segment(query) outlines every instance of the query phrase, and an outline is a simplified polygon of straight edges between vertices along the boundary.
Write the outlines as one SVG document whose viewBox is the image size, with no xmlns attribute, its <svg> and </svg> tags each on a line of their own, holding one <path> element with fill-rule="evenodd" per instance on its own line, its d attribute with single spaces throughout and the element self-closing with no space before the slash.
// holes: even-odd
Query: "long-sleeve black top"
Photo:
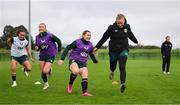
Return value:
<svg viewBox="0 0 180 105">
<path fill-rule="evenodd" d="M 161 53 L 163 56 L 167 56 L 171 55 L 172 45 L 172 43 L 168 41 L 166 41 L 162 43 L 161 48 Z"/>
<path fill-rule="evenodd" d="M 139 43 L 138 42 L 133 33 L 131 30 L 130 26 L 129 24 L 125 24 L 123 28 L 118 27 L 116 23 L 113 23 L 115 24 L 109 26 L 107 30 L 105 32 L 103 36 L 97 44 L 96 47 L 97 48 L 99 49 L 103 44 L 103 43 L 107 41 L 108 38 L 110 38 L 109 45 L 109 51 L 112 52 L 120 52 L 127 49 L 128 51 L 129 47 L 128 38 L 135 43 Z"/>
</svg>

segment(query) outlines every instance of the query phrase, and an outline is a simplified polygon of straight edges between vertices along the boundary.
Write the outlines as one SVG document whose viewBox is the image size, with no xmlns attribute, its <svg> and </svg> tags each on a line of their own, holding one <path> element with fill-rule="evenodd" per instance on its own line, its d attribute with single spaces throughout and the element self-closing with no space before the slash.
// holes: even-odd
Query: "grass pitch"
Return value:
<svg viewBox="0 0 180 105">
<path fill-rule="evenodd" d="M 166 75 L 162 74 L 161 69 L 161 60 L 128 60 L 127 65 L 127 90 L 125 94 L 120 94 L 120 85 L 112 85 L 111 82 L 108 78 L 109 74 L 109 61 L 100 61 L 97 65 L 89 61 L 88 65 L 89 73 L 89 85 L 88 90 L 95 96 L 91 97 L 83 97 L 81 89 L 81 78 L 79 77 L 76 79 L 73 87 L 73 92 L 70 96 L 66 91 L 70 73 L 68 67 L 67 61 L 63 66 L 59 67 L 55 61 L 53 67 L 53 73 L 49 80 L 50 87 L 46 90 L 42 90 L 44 84 L 38 85 L 33 84 L 36 81 L 40 81 L 42 84 L 38 62 L 38 60 L 34 65 L 33 63 L 33 68 L 31 73 L 28 78 L 24 76 L 21 70 L 21 66 L 18 64 L 17 71 L 17 82 L 18 86 L 14 88 L 11 88 L 11 83 L 10 66 L 9 61 L 0 61 L 0 104 L 176 104 L 180 103 L 180 61 L 176 60 L 172 60 L 171 64 L 170 75 Z M 119 82 L 119 71 L 117 68 L 115 78 Z"/>
</svg>

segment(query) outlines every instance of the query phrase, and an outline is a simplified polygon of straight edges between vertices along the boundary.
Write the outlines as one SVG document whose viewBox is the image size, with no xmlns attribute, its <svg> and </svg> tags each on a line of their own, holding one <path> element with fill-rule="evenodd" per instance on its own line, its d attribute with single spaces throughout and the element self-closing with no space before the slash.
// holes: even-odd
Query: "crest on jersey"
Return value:
<svg viewBox="0 0 180 105">
<path fill-rule="evenodd" d="M 126 34 L 128 30 L 126 29 L 124 29 L 124 31 Z"/>
</svg>

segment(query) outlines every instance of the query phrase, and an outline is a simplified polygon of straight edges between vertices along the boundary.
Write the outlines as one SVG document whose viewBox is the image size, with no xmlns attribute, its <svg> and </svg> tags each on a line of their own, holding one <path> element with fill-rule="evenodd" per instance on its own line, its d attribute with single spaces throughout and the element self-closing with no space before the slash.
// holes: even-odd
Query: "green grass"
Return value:
<svg viewBox="0 0 180 105">
<path fill-rule="evenodd" d="M 53 68 L 53 76 L 49 79 L 50 87 L 48 90 L 42 91 L 43 85 L 34 85 L 34 81 L 38 81 L 42 82 L 40 74 L 39 66 L 38 65 L 38 60 L 33 66 L 33 70 L 30 75 L 27 79 L 23 74 L 21 70 L 21 66 L 18 65 L 17 80 L 18 86 L 14 88 L 10 88 L 11 82 L 10 67 L 8 61 L 0 61 L 0 104 L 61 104 L 120 104 L 175 104 L 180 103 L 180 74 L 179 67 L 180 61 L 176 60 L 172 60 L 171 65 L 171 75 L 163 75 L 161 72 L 161 60 L 128 60 L 127 67 L 127 90 L 125 94 L 121 94 L 119 85 L 111 85 L 111 81 L 108 79 L 109 69 L 109 65 L 108 61 L 101 61 L 96 65 L 90 61 L 88 65 L 89 71 L 89 91 L 95 95 L 92 97 L 85 97 L 81 96 L 81 79 L 79 76 L 76 81 L 73 88 L 73 92 L 71 95 L 67 94 L 66 89 L 69 77 L 68 63 L 67 62 L 61 67 L 57 66 L 56 62 L 54 63 Z M 115 79 L 119 81 L 119 72 L 117 68 L 116 72 Z"/>
</svg>

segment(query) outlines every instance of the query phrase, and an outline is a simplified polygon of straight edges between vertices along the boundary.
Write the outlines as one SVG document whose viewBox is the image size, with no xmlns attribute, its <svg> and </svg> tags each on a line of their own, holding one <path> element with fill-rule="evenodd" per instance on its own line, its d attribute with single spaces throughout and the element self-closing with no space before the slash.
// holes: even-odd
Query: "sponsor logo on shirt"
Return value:
<svg viewBox="0 0 180 105">
<path fill-rule="evenodd" d="M 88 47 L 84 47 L 85 50 L 88 50 Z"/>
<path fill-rule="evenodd" d="M 20 43 L 20 45 L 23 45 L 23 43 Z"/>
<path fill-rule="evenodd" d="M 44 43 L 45 41 L 46 40 L 41 40 L 41 43 Z"/>
<path fill-rule="evenodd" d="M 22 50 L 24 48 L 22 47 L 17 47 L 17 49 Z"/>
<path fill-rule="evenodd" d="M 81 52 L 80 55 L 83 57 L 87 57 L 89 55 L 85 52 Z"/>
<path fill-rule="evenodd" d="M 41 49 L 46 49 L 50 46 L 46 45 L 43 45 L 42 44 Z"/>
</svg>

